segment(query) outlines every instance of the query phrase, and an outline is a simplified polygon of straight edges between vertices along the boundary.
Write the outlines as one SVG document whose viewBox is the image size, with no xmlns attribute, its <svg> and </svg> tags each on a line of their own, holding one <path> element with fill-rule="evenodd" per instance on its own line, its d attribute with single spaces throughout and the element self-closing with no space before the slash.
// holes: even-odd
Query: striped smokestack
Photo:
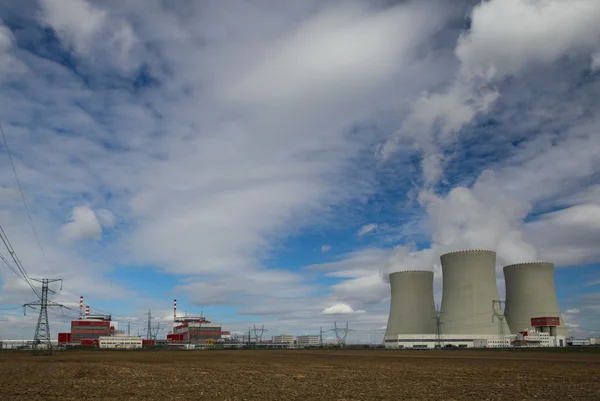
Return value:
<svg viewBox="0 0 600 401">
<path fill-rule="evenodd" d="M 89 305 L 86 305 L 85 314 L 86 319 L 87 317 L 90 313 L 90 309 Z"/>
<path fill-rule="evenodd" d="M 174 299 L 174 322 L 176 319 L 176 315 L 177 305 L 177 301 L 178 300 Z"/>
<path fill-rule="evenodd" d="M 79 313 L 79 319 L 81 320 L 83 317 L 83 296 L 80 296 Z"/>
</svg>

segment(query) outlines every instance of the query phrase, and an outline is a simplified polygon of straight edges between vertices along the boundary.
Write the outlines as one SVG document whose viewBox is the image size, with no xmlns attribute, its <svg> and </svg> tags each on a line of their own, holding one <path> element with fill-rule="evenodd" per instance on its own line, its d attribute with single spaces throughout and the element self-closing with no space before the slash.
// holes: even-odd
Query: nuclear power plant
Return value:
<svg viewBox="0 0 600 401">
<path fill-rule="evenodd" d="M 496 252 L 489 250 L 469 250 L 448 253 L 440 256 L 442 271 L 442 291 L 441 308 L 437 312 L 434 303 L 433 281 L 434 275 L 432 271 L 407 271 L 391 273 L 389 277 L 391 293 L 390 311 L 384 339 L 386 348 L 444 348 L 449 347 L 472 348 L 522 346 L 566 346 L 567 331 L 561 316 L 554 285 L 554 267 L 553 263 L 541 262 L 516 264 L 504 267 L 506 290 L 505 301 L 499 296 L 496 280 Z"/>
</svg>

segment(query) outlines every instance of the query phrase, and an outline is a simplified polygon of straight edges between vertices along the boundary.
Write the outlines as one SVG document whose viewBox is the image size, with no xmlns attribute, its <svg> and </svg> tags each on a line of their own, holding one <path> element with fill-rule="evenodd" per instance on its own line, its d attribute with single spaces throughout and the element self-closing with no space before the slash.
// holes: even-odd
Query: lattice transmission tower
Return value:
<svg viewBox="0 0 600 401">
<path fill-rule="evenodd" d="M 345 347 L 346 343 L 346 340 L 348 333 L 355 330 L 349 328 L 348 323 L 347 321 L 345 327 L 338 327 L 336 321 L 334 321 L 334 327 L 331 331 L 335 333 L 337 339 L 338 345 L 342 346 L 340 347 Z"/>
<path fill-rule="evenodd" d="M 435 318 L 436 322 L 436 348 L 440 348 L 441 350 L 444 346 L 444 343 L 443 338 L 441 326 L 442 326 L 441 317 L 441 311 L 438 306 L 438 308 L 436 308 L 436 314 Z"/>
<path fill-rule="evenodd" d="M 29 307 L 33 309 L 37 306 L 40 308 L 38 320 L 34 336 L 34 341 L 32 348 L 34 354 L 42 353 L 45 354 L 52 354 L 52 347 L 49 320 L 48 319 L 48 308 L 53 307 L 71 309 L 61 304 L 48 300 L 48 293 L 56 293 L 48 288 L 50 283 L 60 281 L 62 291 L 62 279 L 35 279 L 33 278 L 30 280 L 42 283 L 42 287 L 39 300 L 32 302 L 23 305 L 24 309 L 24 313 L 26 316 L 26 308 Z"/>
<path fill-rule="evenodd" d="M 497 300 L 493 300 L 492 303 L 493 314 L 492 317 L 492 323 L 496 318 L 498 322 L 498 335 L 500 343 L 499 347 L 504 349 L 505 345 L 505 338 L 506 340 L 504 322 L 505 318 L 504 311 L 505 301 Z"/>
<path fill-rule="evenodd" d="M 257 328 L 256 325 L 253 325 L 254 339 L 255 337 L 256 342 L 261 343 L 263 342 L 263 336 L 265 332 L 268 332 L 268 330 L 264 328 L 264 324 L 260 327 L 262 328 Z"/>
</svg>

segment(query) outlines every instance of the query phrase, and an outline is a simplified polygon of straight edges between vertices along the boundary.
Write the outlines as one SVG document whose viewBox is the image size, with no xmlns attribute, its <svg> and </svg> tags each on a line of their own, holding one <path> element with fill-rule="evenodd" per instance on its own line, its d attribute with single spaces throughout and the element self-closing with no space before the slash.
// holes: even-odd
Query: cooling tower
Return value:
<svg viewBox="0 0 600 401">
<path fill-rule="evenodd" d="M 435 334 L 436 328 L 436 313 L 434 304 L 433 287 L 433 271 L 404 271 L 400 272 L 391 273 L 389 277 L 391 292 L 391 300 L 390 309 L 387 327 L 385 334 L 385 338 L 396 339 L 398 334 Z"/>
<path fill-rule="evenodd" d="M 563 321 L 556 296 L 554 278 L 554 264 L 546 262 L 535 262 L 510 265 L 504 267 L 504 272 L 506 287 L 506 297 L 505 316 L 510 329 L 514 334 L 531 327 L 531 317 L 560 317 L 560 325 L 556 330 L 556 334 L 567 337 L 567 330 Z"/>
<path fill-rule="evenodd" d="M 492 321 L 493 313 L 493 301 L 499 299 L 496 283 L 495 269 L 496 253 L 492 251 L 477 250 L 455 252 L 442 255 L 441 259 L 443 279 L 443 290 L 440 317 L 440 330 L 442 334 L 498 335 L 498 322 Z"/>
</svg>

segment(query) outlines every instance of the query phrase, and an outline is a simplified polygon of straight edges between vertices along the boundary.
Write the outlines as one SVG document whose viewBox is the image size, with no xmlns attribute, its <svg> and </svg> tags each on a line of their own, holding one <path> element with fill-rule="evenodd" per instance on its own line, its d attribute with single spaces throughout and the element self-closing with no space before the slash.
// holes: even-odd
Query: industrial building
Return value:
<svg viewBox="0 0 600 401">
<path fill-rule="evenodd" d="M 229 336 L 230 332 L 222 330 L 222 325 L 213 323 L 201 315 L 197 316 L 177 316 L 177 300 L 174 298 L 173 309 L 173 328 L 167 336 L 167 340 L 172 343 L 194 343 L 198 344 L 211 343 L 222 340 L 223 336 Z"/>
<path fill-rule="evenodd" d="M 297 346 L 302 347 L 319 346 L 321 343 L 321 336 L 319 335 L 299 335 L 297 336 L 296 337 L 296 342 Z"/>
<path fill-rule="evenodd" d="M 559 336 L 553 335 L 548 332 L 541 332 L 535 329 L 527 329 L 520 332 L 515 336 L 514 345 L 524 347 L 562 347 L 566 346 L 566 339 Z"/>
<path fill-rule="evenodd" d="M 417 348 L 456 347 L 467 348 L 521 346 L 566 346 L 567 331 L 562 319 L 554 287 L 554 265 L 550 263 L 525 263 L 507 266 L 504 270 L 506 284 L 506 301 L 501 301 L 496 284 L 496 252 L 488 250 L 468 250 L 443 254 L 440 258 L 442 269 L 442 291 L 441 310 L 436 314 L 433 297 L 433 271 L 405 271 L 390 274 L 391 305 L 383 344 L 388 348 Z"/>
<path fill-rule="evenodd" d="M 133 349 L 144 347 L 162 345 L 193 344 L 212 344 L 231 335 L 228 331 L 223 331 L 221 325 L 212 323 L 202 316 L 177 316 L 177 303 L 174 299 L 173 327 L 167 336 L 167 340 L 159 340 L 154 338 L 142 339 L 138 336 L 126 336 L 124 330 L 116 330 L 111 321 L 112 315 L 90 314 L 90 306 L 86 306 L 84 311 L 83 297 L 80 297 L 80 308 L 79 319 L 71 322 L 71 330 L 67 333 L 58 333 L 58 344 L 66 346 L 86 346 L 104 348 Z"/>
<path fill-rule="evenodd" d="M 102 336 L 104 337 L 99 337 L 98 346 L 103 349 L 138 349 L 143 347 L 143 339 L 139 336 Z"/>
<path fill-rule="evenodd" d="M 58 345 L 65 345 L 97 346 L 100 337 L 114 336 L 115 328 L 111 323 L 112 317 L 109 315 L 95 314 L 91 314 L 89 305 L 85 305 L 85 314 L 83 310 L 84 306 L 83 301 L 83 297 L 80 297 L 79 319 L 71 322 L 70 332 L 66 333 L 58 333 Z"/>
<path fill-rule="evenodd" d="M 183 322 L 175 327 L 172 334 L 169 338 L 176 342 L 205 342 L 209 339 L 213 341 L 220 340 L 222 333 L 222 326 L 213 324 L 205 318 L 200 316 L 198 317 L 190 317 L 190 320 Z"/>
<path fill-rule="evenodd" d="M 279 335 L 272 336 L 272 342 L 276 344 L 294 344 L 294 335 L 281 334 Z"/>
<path fill-rule="evenodd" d="M 512 339 L 508 336 L 503 338 L 493 335 L 439 335 L 399 335 L 397 340 L 386 339 L 386 347 L 391 348 L 422 349 L 445 348 L 449 347 L 466 348 L 504 348 L 510 346 Z"/>
</svg>

